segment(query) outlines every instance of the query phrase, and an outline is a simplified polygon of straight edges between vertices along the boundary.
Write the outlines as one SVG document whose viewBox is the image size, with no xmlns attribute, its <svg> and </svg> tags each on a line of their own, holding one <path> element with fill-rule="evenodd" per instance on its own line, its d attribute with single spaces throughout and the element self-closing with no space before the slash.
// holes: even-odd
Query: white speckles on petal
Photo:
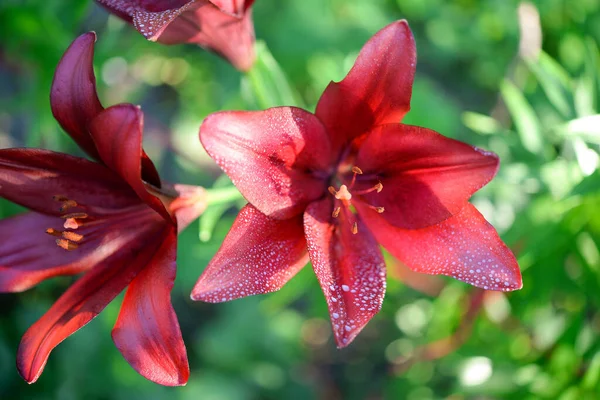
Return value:
<svg viewBox="0 0 600 400">
<path fill-rule="evenodd" d="M 490 290 L 510 291 L 521 288 L 522 284 L 520 272 L 515 257 L 501 240 L 495 230 L 472 205 L 467 204 L 460 213 L 440 223 L 424 229 L 408 230 L 393 227 L 377 214 L 364 221 L 374 233 L 381 244 L 393 255 L 417 272 L 448 275 L 475 286 Z M 358 208 L 360 215 L 365 215 L 369 210 L 362 211 L 359 203 Z"/>
<path fill-rule="evenodd" d="M 265 293 L 278 290 L 302 268 L 308 260 L 301 217 L 282 221 L 270 219 L 250 205 L 242 209 L 218 252 L 203 273 L 192 291 L 192 299 L 210 302 L 222 302 L 250 295 Z"/>
<path fill-rule="evenodd" d="M 213 114 L 203 121 L 200 131 L 200 137 L 203 145 L 209 154 L 230 178 L 248 201 L 265 214 L 278 219 L 287 218 L 302 213 L 309 202 L 322 196 L 326 191 L 326 179 L 305 171 L 326 171 L 331 163 L 329 139 L 327 133 L 319 120 L 309 112 L 294 107 L 276 107 L 265 111 L 249 112 L 222 112 Z M 309 151 L 306 147 L 309 142 L 311 146 Z"/>
<path fill-rule="evenodd" d="M 153 8 L 143 4 L 141 1 L 110 0 L 96 0 L 101 4 L 120 15 L 127 15 L 138 31 L 144 35 L 147 39 L 156 40 L 168 25 L 181 14 L 193 7 L 197 7 L 202 2 L 194 0 L 183 0 L 178 2 L 182 4 L 171 5 L 171 8 L 160 8 L 156 6 Z"/>
<path fill-rule="evenodd" d="M 348 226 L 342 225 L 336 228 L 331 217 L 332 204 L 328 198 L 309 205 L 304 216 L 308 249 L 315 272 L 325 295 L 332 320 L 334 333 L 338 347 L 344 347 L 350 343 L 376 313 L 380 310 L 385 291 L 386 278 L 384 261 L 378 246 L 368 229 L 359 221 L 358 233 L 354 236 Z"/>
</svg>

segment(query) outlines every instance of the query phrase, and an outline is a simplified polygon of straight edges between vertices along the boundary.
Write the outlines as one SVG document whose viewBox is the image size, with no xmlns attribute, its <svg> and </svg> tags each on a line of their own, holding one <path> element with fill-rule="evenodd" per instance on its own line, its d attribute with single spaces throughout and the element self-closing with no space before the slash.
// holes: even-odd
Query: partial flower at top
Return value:
<svg viewBox="0 0 600 400">
<path fill-rule="evenodd" d="M 187 382 L 189 371 L 186 352 L 175 313 L 171 305 L 170 294 L 176 274 L 177 232 L 203 211 L 202 189 L 184 186 L 168 188 L 162 183 L 152 162 L 142 149 L 143 115 L 139 107 L 129 104 L 119 104 L 104 110 L 97 97 L 92 65 L 95 34 L 87 33 L 76 39 L 65 53 L 57 68 L 51 92 L 51 105 L 54 116 L 66 131 L 96 162 L 46 150 L 18 148 L 0 150 L 0 196 L 28 208 L 30 212 L 0 221 L 0 292 L 18 292 L 26 290 L 46 279 L 56 276 L 84 273 L 24 335 L 17 354 L 17 367 L 24 379 L 31 383 L 38 379 L 53 348 L 92 319 L 123 290 L 127 288 L 119 316 L 112 334 L 114 342 L 125 358 L 142 376 L 164 385 L 181 385 Z"/>
<path fill-rule="evenodd" d="M 499 168 L 497 155 L 442 136 L 431 130 L 399 123 L 409 110 L 416 60 L 414 39 L 406 21 L 400 21 L 387 26 L 366 43 L 348 75 L 339 83 L 331 83 L 320 98 L 315 114 L 293 107 L 281 107 L 255 112 L 220 112 L 207 117 L 200 130 L 200 139 L 209 154 L 230 177 L 249 203 L 241 211 L 223 244 L 198 281 L 192 293 L 194 300 L 219 302 L 280 289 L 310 259 L 327 301 L 336 341 L 339 348 L 348 345 L 381 307 L 386 285 L 385 265 L 378 243 L 416 272 L 431 274 L 444 274 L 485 289 L 507 291 L 522 287 L 520 271 L 514 257 L 493 228 L 468 201 L 471 195 L 491 180 Z"/>
<path fill-rule="evenodd" d="M 149 40 L 156 41 L 166 44 L 193 43 L 221 55 L 239 70 L 245 71 L 251 68 L 255 58 L 254 47 L 254 31 L 251 6 L 255 0 L 95 0 L 114 14 L 130 23 Z"/>
</svg>

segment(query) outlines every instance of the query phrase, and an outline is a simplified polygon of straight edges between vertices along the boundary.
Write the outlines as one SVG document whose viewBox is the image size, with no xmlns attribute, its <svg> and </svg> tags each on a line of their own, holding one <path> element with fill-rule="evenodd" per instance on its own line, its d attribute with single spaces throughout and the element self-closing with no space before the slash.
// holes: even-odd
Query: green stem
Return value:
<svg viewBox="0 0 600 400">
<path fill-rule="evenodd" d="M 213 205 L 219 204 L 230 203 L 237 200 L 242 198 L 241 194 L 235 186 L 227 186 L 229 187 L 206 189 L 206 200 L 208 206 Z"/>
</svg>

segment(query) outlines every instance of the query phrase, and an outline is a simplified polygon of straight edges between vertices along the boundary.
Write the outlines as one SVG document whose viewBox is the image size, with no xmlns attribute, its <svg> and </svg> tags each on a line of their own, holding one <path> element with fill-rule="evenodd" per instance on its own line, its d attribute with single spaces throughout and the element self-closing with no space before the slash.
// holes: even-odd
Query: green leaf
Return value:
<svg viewBox="0 0 600 400">
<path fill-rule="evenodd" d="M 571 117 L 573 113 L 569 101 L 570 89 L 572 84 L 570 78 L 560 65 L 549 56 L 542 52 L 539 56 L 537 62 L 526 61 L 527 65 L 531 72 L 535 75 L 543 90 L 552 105 L 561 113 L 563 117 L 567 118 Z"/>
<path fill-rule="evenodd" d="M 584 196 L 588 195 L 597 194 L 600 190 L 600 172 L 597 171 L 592 174 L 584 178 L 569 194 L 569 196 Z"/>
<path fill-rule="evenodd" d="M 509 112 L 514 122 L 524 148 L 531 153 L 538 155 L 543 151 L 543 139 L 541 131 L 541 124 L 531 105 L 527 101 L 523 94 L 514 84 L 507 80 L 504 80 L 500 87 L 501 94 L 505 102 Z"/>
<path fill-rule="evenodd" d="M 486 135 L 491 135 L 503 131 L 501 124 L 496 120 L 489 116 L 473 112 L 464 112 L 462 115 L 462 120 L 464 125 L 475 132 Z"/>
<path fill-rule="evenodd" d="M 584 116 L 591 115 L 597 113 L 598 84 L 600 84 L 597 78 L 598 70 L 598 58 L 599 54 L 597 45 L 593 39 L 587 37 L 586 42 L 586 51 L 584 63 L 584 72 L 582 76 L 578 81 L 575 93 L 575 106 L 578 116 Z"/>
<path fill-rule="evenodd" d="M 598 384 L 600 380 L 600 352 L 597 352 L 590 363 L 584 376 L 582 382 L 582 387 L 588 389 L 592 389 L 599 385 Z"/>
<path fill-rule="evenodd" d="M 247 101 L 252 105 L 260 109 L 264 109 L 279 106 L 295 106 L 304 108 L 301 99 L 289 83 L 283 71 L 269 51 L 265 43 L 258 41 L 255 46 L 257 57 L 255 64 L 242 80 L 242 91 Z"/>
<path fill-rule="evenodd" d="M 567 137 L 575 137 L 580 138 L 587 142 L 592 143 L 600 144 L 600 114 L 596 114 L 575 119 L 568 122 L 560 128 L 561 133 Z"/>
<path fill-rule="evenodd" d="M 216 180 L 211 189 L 207 190 L 207 201 L 209 205 L 200 218 L 199 227 L 199 239 L 203 242 L 207 242 L 211 239 L 217 223 L 226 212 L 241 196 L 230 180 L 227 175 L 223 174 Z"/>
</svg>

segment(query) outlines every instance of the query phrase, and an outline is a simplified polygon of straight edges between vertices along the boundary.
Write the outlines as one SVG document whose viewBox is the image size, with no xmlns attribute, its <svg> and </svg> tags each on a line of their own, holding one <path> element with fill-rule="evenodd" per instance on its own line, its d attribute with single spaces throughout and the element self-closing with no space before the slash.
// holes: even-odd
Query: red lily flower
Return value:
<svg viewBox="0 0 600 400">
<path fill-rule="evenodd" d="M 92 319 L 127 286 L 127 291 L 112 336 L 117 347 L 129 363 L 144 377 L 163 385 L 182 385 L 188 380 L 189 370 L 185 348 L 170 297 L 176 270 L 177 228 L 187 224 L 202 209 L 194 199 L 199 194 L 187 188 L 184 198 L 166 194 L 154 165 L 142 150 L 143 114 L 138 107 L 124 103 L 104 110 L 97 97 L 92 65 L 95 34 L 87 33 L 76 39 L 65 53 L 57 68 L 51 92 L 51 106 L 56 119 L 71 136 L 96 162 L 55 152 L 37 149 L 0 149 L 0 196 L 31 209 L 28 213 L 0 221 L 0 292 L 21 292 L 48 278 L 85 272 L 23 336 L 17 355 L 18 371 L 28 383 L 38 379 L 53 348 Z"/>
<path fill-rule="evenodd" d="M 347 346 L 380 308 L 384 297 L 386 273 L 378 242 L 413 270 L 429 274 L 444 274 L 485 289 L 506 291 L 521 288 L 522 282 L 516 259 L 492 227 L 467 200 L 472 194 L 492 179 L 498 168 L 497 156 L 423 128 L 398 123 L 409 110 L 416 56 L 413 36 L 406 21 L 399 21 L 383 29 L 365 44 L 352 69 L 343 81 L 329 84 L 318 103 L 315 114 L 294 107 L 282 107 L 256 112 L 220 112 L 207 117 L 200 130 L 200 138 L 208 153 L 231 178 L 250 204 L 242 209 L 219 251 L 201 276 L 192 293 L 192 299 L 217 302 L 280 289 L 307 261 L 307 251 L 327 302 L 338 347 Z"/>
<path fill-rule="evenodd" d="M 95 0 L 112 13 L 130 23 L 149 40 L 156 41 L 167 44 L 194 43 L 223 57 L 240 70 L 246 71 L 252 66 L 255 56 L 253 47 L 254 43 L 254 30 L 251 13 L 251 6 L 255 0 L 134 0 L 130 1 L 120 0 Z"/>
</svg>

